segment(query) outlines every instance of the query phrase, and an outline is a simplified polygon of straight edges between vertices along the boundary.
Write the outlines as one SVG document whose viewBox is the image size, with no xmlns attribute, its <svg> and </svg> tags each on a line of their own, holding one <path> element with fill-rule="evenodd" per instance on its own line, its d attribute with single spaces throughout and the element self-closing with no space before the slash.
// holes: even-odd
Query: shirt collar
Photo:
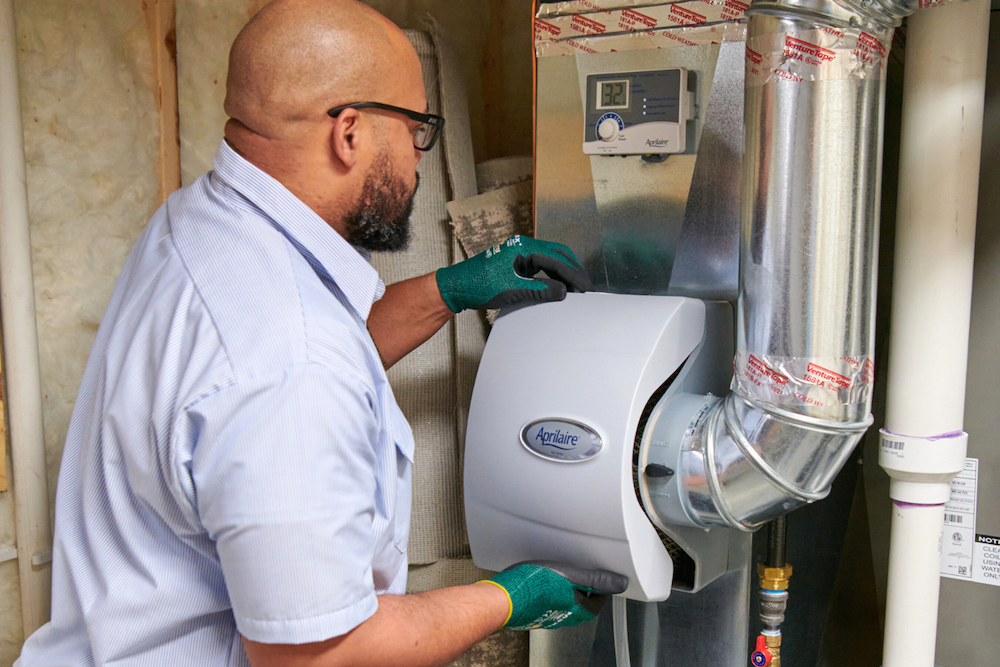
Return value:
<svg viewBox="0 0 1000 667">
<path fill-rule="evenodd" d="M 385 287 L 376 270 L 368 263 L 371 254 L 349 244 L 342 236 L 278 181 L 249 162 L 223 140 L 213 161 L 214 174 L 260 210 L 298 246 L 306 250 L 305 256 L 311 255 L 330 276 L 362 319 L 366 321 L 373 302 L 383 295 Z"/>
</svg>

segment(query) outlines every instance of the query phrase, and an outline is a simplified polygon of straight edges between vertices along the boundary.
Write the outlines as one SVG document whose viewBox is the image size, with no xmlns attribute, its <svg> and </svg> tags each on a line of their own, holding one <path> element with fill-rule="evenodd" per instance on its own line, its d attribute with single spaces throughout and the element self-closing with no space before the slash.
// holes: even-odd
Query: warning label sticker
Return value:
<svg viewBox="0 0 1000 667">
<path fill-rule="evenodd" d="M 1000 586 L 1000 537 L 976 533 L 976 521 L 979 459 L 967 458 L 964 471 L 955 477 L 951 485 L 951 497 L 945 508 L 945 517 L 942 543 L 941 576 Z"/>
</svg>

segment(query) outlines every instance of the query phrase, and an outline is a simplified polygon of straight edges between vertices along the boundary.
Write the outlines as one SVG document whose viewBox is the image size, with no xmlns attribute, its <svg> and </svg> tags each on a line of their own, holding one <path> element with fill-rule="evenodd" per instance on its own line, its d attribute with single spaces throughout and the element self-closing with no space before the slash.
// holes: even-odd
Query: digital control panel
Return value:
<svg viewBox="0 0 1000 667">
<path fill-rule="evenodd" d="M 584 153 L 622 155 L 683 153 L 687 148 L 688 122 L 694 120 L 695 92 L 695 76 L 684 68 L 675 69 L 595 74 L 587 76 L 587 104 L 583 146 Z"/>
</svg>

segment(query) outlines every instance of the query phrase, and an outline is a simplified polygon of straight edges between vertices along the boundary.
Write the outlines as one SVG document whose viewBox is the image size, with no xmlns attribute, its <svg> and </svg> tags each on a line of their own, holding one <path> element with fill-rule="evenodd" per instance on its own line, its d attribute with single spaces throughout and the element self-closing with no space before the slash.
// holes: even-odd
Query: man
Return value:
<svg viewBox="0 0 1000 667">
<path fill-rule="evenodd" d="M 212 172 L 172 196 L 139 237 L 122 272 L 96 339 L 70 424 L 58 487 L 54 552 L 52 621 L 27 640 L 18 664 L 25 667 L 80 665 L 282 665 L 444 665 L 473 643 L 499 628 L 574 623 L 591 618 L 576 601 L 589 582 L 573 584 L 546 567 L 521 566 L 482 583 L 405 596 L 412 436 L 383 371 L 420 344 L 461 309 L 557 299 L 590 286 L 584 271 L 566 247 L 516 237 L 468 261 L 385 288 L 359 251 L 403 248 L 421 151 L 432 147 L 443 119 L 428 115 L 418 58 L 402 32 L 376 12 L 351 0 L 275 0 L 246 25 L 232 47 L 225 108 L 230 118 Z M 542 268 L 550 277 L 532 278 Z"/>
</svg>

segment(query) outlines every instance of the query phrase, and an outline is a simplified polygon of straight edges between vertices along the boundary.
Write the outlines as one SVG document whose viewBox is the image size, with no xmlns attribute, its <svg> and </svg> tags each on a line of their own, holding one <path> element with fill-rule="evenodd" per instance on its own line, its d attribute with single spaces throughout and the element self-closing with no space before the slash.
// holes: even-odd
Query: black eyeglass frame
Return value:
<svg viewBox="0 0 1000 667">
<path fill-rule="evenodd" d="M 414 147 L 421 151 L 428 151 L 432 149 L 445 124 L 445 119 L 438 115 L 422 113 L 399 107 L 375 102 L 357 102 L 336 107 L 327 111 L 328 115 L 335 118 L 343 111 L 350 108 L 360 109 L 371 108 L 384 110 L 399 113 L 432 129 L 430 140 L 426 142 L 426 146 L 418 145 L 414 135 Z"/>
</svg>

